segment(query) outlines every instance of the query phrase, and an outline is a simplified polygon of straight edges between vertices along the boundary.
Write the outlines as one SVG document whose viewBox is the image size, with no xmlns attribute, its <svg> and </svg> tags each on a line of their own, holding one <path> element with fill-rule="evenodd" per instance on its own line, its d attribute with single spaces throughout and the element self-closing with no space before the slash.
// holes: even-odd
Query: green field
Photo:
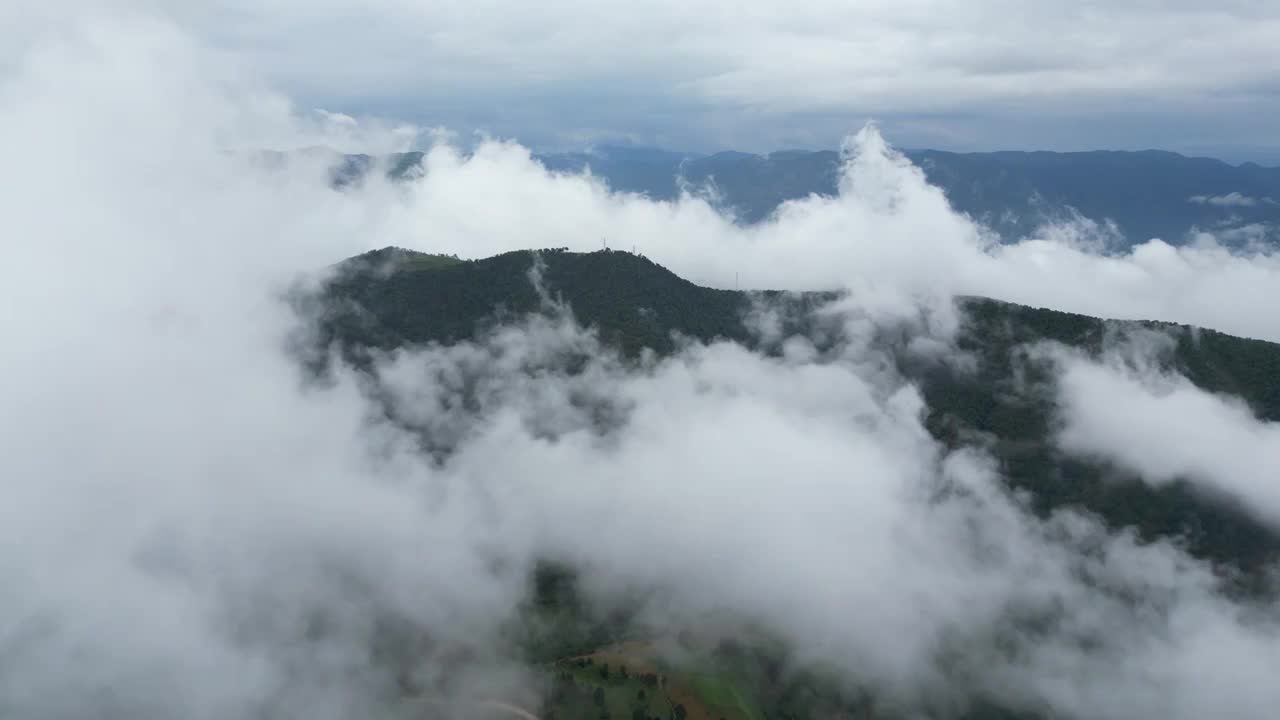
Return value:
<svg viewBox="0 0 1280 720">
<path fill-rule="evenodd" d="M 721 713 L 721 717 L 730 718 L 741 718 L 745 720 L 765 720 L 756 703 L 749 699 L 750 693 L 740 688 L 738 683 L 726 676 L 709 674 L 693 674 L 684 676 L 682 680 L 691 686 L 703 702 L 711 709 Z"/>
</svg>

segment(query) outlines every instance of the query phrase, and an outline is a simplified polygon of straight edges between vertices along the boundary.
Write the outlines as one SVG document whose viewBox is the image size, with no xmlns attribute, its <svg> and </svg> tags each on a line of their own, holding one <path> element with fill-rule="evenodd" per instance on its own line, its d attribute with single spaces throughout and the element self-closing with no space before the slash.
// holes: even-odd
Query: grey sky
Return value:
<svg viewBox="0 0 1280 720">
<path fill-rule="evenodd" d="M 1146 0 L 1052 2 L 904 0 L 815 0 L 800 5 L 766 0 L 692 2 L 551 0 L 534 4 L 498 0 L 209 0 L 198 3 L 175 0 L 71 0 L 75 6 L 144 6 L 168 14 L 195 36 L 235 57 L 301 103 L 358 115 L 372 113 L 469 132 L 478 128 L 540 147 L 578 147 L 593 141 L 621 140 L 696 150 L 830 147 L 869 118 L 878 119 L 896 145 L 965 149 L 1028 148 L 1071 149 L 1156 147 L 1280 163 L 1280 146 L 1269 120 L 1280 111 L 1280 54 L 1273 49 L 1280 32 L 1280 4 L 1258 0 L 1229 0 L 1212 4 Z M 57 13 L 26 10 L 18 17 Z"/>
</svg>

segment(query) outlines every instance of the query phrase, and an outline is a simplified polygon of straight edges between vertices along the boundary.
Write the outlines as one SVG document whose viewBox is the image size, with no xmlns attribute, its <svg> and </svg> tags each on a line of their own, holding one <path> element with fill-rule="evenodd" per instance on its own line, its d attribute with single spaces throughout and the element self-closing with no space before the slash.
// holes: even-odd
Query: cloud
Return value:
<svg viewBox="0 0 1280 720">
<path fill-rule="evenodd" d="M 1273 526 L 1280 527 L 1280 487 L 1276 484 L 1274 468 L 1280 453 L 1280 428 L 1274 423 L 1260 421 L 1240 399 L 1204 392 L 1179 375 L 1162 372 L 1145 363 L 1137 368 L 1115 360 L 1096 362 L 1068 354 L 1060 359 L 1062 369 L 1059 390 L 1064 425 L 1059 440 L 1068 451 L 1100 457 L 1134 472 L 1152 484 L 1164 484 L 1185 479 L 1232 498 Z"/>
<path fill-rule="evenodd" d="M 1211 15 L 1191 6 L 1168 5 L 1159 13 L 1140 3 L 1094 4 L 1069 11 L 1038 7 L 1021 14 L 1008 13 L 1005 2 L 983 2 L 960 9 L 929 1 L 907 7 L 874 2 L 824 4 L 797 11 L 771 2 L 750 2 L 741 13 L 726 13 L 719 7 L 688 8 L 663 1 L 604 5 L 564 0 L 532 13 L 496 1 L 473 6 L 436 5 L 431 8 L 390 0 L 354 14 L 339 3 L 221 3 L 202 15 L 219 21 L 225 39 L 253 49 L 289 48 L 296 63 L 287 72 L 298 73 L 315 48 L 337 35 L 354 44 L 347 77 L 365 77 L 396 89 L 433 82 L 472 83 L 487 89 L 625 77 L 632 66 L 694 94 L 757 106 L 784 105 L 790 109 L 841 108 L 880 112 L 887 101 L 896 109 L 933 109 L 947 101 L 986 102 L 1044 94 L 1046 88 L 1087 95 L 1149 91 L 1221 90 L 1262 80 L 1276 67 L 1264 41 L 1280 17 L 1252 3 L 1230 3 Z M 1157 42 L 1156 37 L 1188 37 L 1177 30 L 1195 26 L 1202 34 L 1175 43 Z M 1199 50 L 1213 46 L 1231 48 L 1206 62 Z M 282 31 L 301 18 L 307 32 L 287 36 Z M 797 60 L 783 68 L 761 58 L 783 56 Z M 509 63 L 488 61 L 500 46 L 509 54 Z M 380 31 L 383 50 L 374 45 L 373 31 Z M 623 37 L 656 42 L 617 42 Z M 1048 36 L 1065 42 L 1041 44 Z"/>
<path fill-rule="evenodd" d="M 1208 205 L 1220 207 L 1253 207 L 1261 203 L 1270 203 L 1275 202 L 1268 198 L 1259 199 L 1249 196 L 1245 196 L 1238 192 L 1232 192 L 1225 195 L 1217 196 L 1198 195 L 1190 197 L 1188 201 L 1195 204 Z"/>
<path fill-rule="evenodd" d="M 6 225 L 2 329 L 17 349 L 0 361 L 6 507 L 0 564 L 10 581 L 0 595 L 5 620 L 0 636 L 0 707 L 24 717 L 223 717 L 270 712 L 273 704 L 314 717 L 344 717 L 386 706 L 392 671 L 369 652 L 395 622 L 430 631 L 424 658 L 453 647 L 485 646 L 524 580 L 493 575 L 474 560 L 485 522 L 465 520 L 476 499 L 457 498 L 433 509 L 420 495 L 432 472 L 397 444 L 397 433 L 364 426 L 366 404 L 349 382 L 324 394 L 301 392 L 296 369 L 280 348 L 294 321 L 273 295 L 300 269 L 358 250 L 373 208 L 345 201 L 325 188 L 323 165 L 303 158 L 284 173 L 261 170 L 226 145 L 311 136 L 315 128 L 288 115 L 285 104 L 206 67 L 206 57 L 161 25 L 101 25 L 31 57 L 22 75 L 6 79 L 0 98 L 0 145 L 22 181 L 0 201 Z M 501 662 L 477 658 L 498 676 Z M 440 589 L 465 586 L 465 596 Z"/>
<path fill-rule="evenodd" d="M 407 712 L 401 686 L 413 683 L 434 699 L 469 701 L 536 690 L 502 633 L 537 556 L 574 560 L 599 603 L 650 588 L 649 618 L 676 623 L 715 611 L 766 624 L 793 644 L 802 660 L 837 668 L 853 683 L 874 686 L 891 706 L 947 713 L 963 706 L 968 687 L 1015 705 L 1075 717 L 1270 717 L 1276 704 L 1276 624 L 1222 596 L 1208 570 L 1168 544 L 1140 545 L 1070 513 L 1040 521 L 1006 493 L 990 460 L 974 449 L 946 452 L 923 429 L 920 393 L 869 357 L 868 325 L 919 317 L 923 348 L 946 347 L 952 293 L 981 292 L 1115 314 L 1144 313 L 1273 334 L 1274 257 L 1149 243 L 1124 256 L 1100 256 L 1050 239 L 994 248 L 871 129 L 853 142 L 840 198 L 796 201 L 758 229 L 740 229 L 694 198 L 666 204 L 615 194 L 588 178 L 548 175 L 520 146 L 487 141 L 466 157 L 444 144 L 430 151 L 423 177 L 404 187 L 375 181 L 337 193 L 327 185 L 328 158 L 300 152 L 270 167 L 245 150 L 361 141 L 380 147 L 402 141 L 393 123 L 368 131 L 305 114 L 166 23 L 128 19 L 77 26 L 40 44 L 0 81 L 0 150 L 15 180 L 0 198 L 5 234 L 0 330 L 10 351 L 0 356 L 0 482 L 6 498 L 0 532 L 0 709 L 20 717 L 364 716 Z M 751 284 L 850 288 L 846 304 L 829 309 L 849 340 L 836 355 L 794 351 L 771 359 L 729 344 L 693 345 L 670 359 L 625 366 L 566 315 L 530 319 L 454 347 L 404 350 L 378 362 L 379 387 L 343 368 L 322 388 L 305 382 L 285 343 L 298 326 L 278 294 L 302 273 L 371 247 L 402 245 L 480 255 L 515 246 L 594 246 L 603 233 L 700 280 L 722 283 L 739 270 Z M 443 461 L 419 452 L 424 433 L 452 448 Z M 577 373 L 557 363 L 572 351 L 590 358 Z"/>
<path fill-rule="evenodd" d="M 1164 145 L 1272 146 L 1264 119 L 1276 111 L 1272 80 L 1280 69 L 1271 48 L 1280 16 L 1271 6 L 1240 0 L 1205 9 L 1185 3 L 1087 2 L 1060 7 L 985 0 L 958 5 L 937 0 L 822 2 L 800 9 L 772 0 L 752 0 L 746 4 L 556 0 L 533 8 L 498 0 L 471 3 L 382 0 L 367 3 L 224 0 L 195 4 L 178 0 L 85 0 L 57 5 L 20 0 L 5 22 L 5 48 L 24 47 L 34 28 L 87 9 L 117 14 L 141 7 L 168 17 L 309 103 L 354 112 L 384 112 L 469 131 L 476 128 L 554 142 L 579 142 L 584 132 L 612 137 L 640 135 L 650 142 L 772 150 L 786 144 L 829 146 L 852 124 L 869 116 L 884 118 L 907 142 L 989 147 L 1062 145 L 1088 128 L 1084 146 L 1148 147 L 1157 136 Z M 1146 108 L 1135 123 L 1134 97 Z"/>
<path fill-rule="evenodd" d="M 581 350 L 583 340 L 571 324 L 539 324 L 505 329 L 476 346 L 399 353 L 387 370 L 397 397 L 411 398 L 413 408 L 452 406 L 440 377 L 460 377 L 479 387 L 481 413 L 487 416 L 449 464 L 462 476 L 490 486 L 497 513 L 515 513 L 532 527 L 530 542 L 585 569 L 601 594 L 640 587 L 658 591 L 658 617 L 667 620 L 728 613 L 764 624 L 793 642 L 802 661 L 822 663 L 875 690 L 888 705 L 945 712 L 964 702 L 956 683 L 967 682 L 1017 706 L 1052 709 L 1069 717 L 1191 717 L 1215 707 L 1254 717 L 1271 690 L 1256 677 L 1219 674 L 1212 663 L 1227 645 L 1240 664 L 1267 663 L 1275 656 L 1270 625 L 1242 618 L 1217 594 L 1211 574 L 1168 545 L 1138 546 L 1128 538 L 1112 538 L 1083 518 L 1064 514 L 1042 525 L 1003 492 L 988 462 L 967 450 L 947 456 L 919 426 L 920 399 L 913 389 L 860 374 L 857 354 L 825 363 L 806 358 L 766 360 L 735 345 L 697 347 L 638 374 L 604 360 L 577 375 L 541 372 L 530 378 L 509 369 L 562 343 Z M 575 403 L 588 389 L 602 395 L 627 418 L 616 432 L 591 432 L 595 403 Z M 1045 619 L 1042 635 L 1007 625 L 1013 617 Z M 1124 598 L 1127 587 L 1143 598 L 1136 607 Z"/>
</svg>

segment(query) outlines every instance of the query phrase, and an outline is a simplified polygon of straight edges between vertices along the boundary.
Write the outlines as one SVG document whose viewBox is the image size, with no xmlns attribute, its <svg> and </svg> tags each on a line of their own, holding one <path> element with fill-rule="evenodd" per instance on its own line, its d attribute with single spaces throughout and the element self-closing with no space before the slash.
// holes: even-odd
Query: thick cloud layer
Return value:
<svg viewBox="0 0 1280 720">
<path fill-rule="evenodd" d="M 1212 575 L 1168 545 L 1138 547 L 1128 537 L 1110 538 L 1089 521 L 1065 514 L 1046 524 L 1034 521 L 1002 491 L 992 469 L 980 454 L 942 452 L 919 425 L 920 399 L 911 388 L 871 382 L 857 372 L 859 352 L 823 363 L 804 355 L 769 361 L 730 344 L 696 348 L 638 375 L 606 362 L 579 376 L 539 375 L 536 381 L 510 371 L 524 361 L 545 364 L 549 350 L 591 346 L 571 325 L 540 323 L 501 331 L 478 346 L 400 354 L 386 373 L 398 395 L 420 410 L 454 405 L 459 375 L 477 381 L 489 421 L 476 425 L 450 468 L 491 488 L 498 513 L 527 524 L 528 540 L 552 557 L 572 560 L 603 588 L 658 589 L 666 620 L 720 610 L 762 622 L 796 644 L 801 658 L 836 666 L 852 680 L 873 688 L 888 705 L 954 710 L 960 682 L 1031 709 L 1051 708 L 1069 717 L 1193 717 L 1212 710 L 1248 718 L 1262 712 L 1274 693 L 1260 675 L 1238 672 L 1275 662 L 1275 627 L 1218 597 Z M 602 436 L 592 431 L 601 404 L 626 418 L 622 430 Z M 1042 623 L 1037 633 L 1018 624 L 1034 618 Z M 1236 670 L 1223 672 L 1224 652 Z"/>
<path fill-rule="evenodd" d="M 0 476 L 5 498 L 0 537 L 0 710 L 19 717 L 343 717 L 416 712 L 401 699 L 406 684 L 434 699 L 510 697 L 535 687 L 502 638 L 535 556 L 572 560 L 600 601 L 641 588 L 655 594 L 650 617 L 674 624 L 713 611 L 768 625 L 808 660 L 832 666 L 894 707 L 954 711 L 972 688 L 1018 706 L 1074 717 L 1269 717 L 1280 697 L 1268 670 L 1280 663 L 1274 619 L 1224 599 L 1209 572 L 1168 544 L 1140 546 L 1073 515 L 1038 521 L 1007 495 L 988 459 L 973 449 L 947 454 L 922 429 L 920 395 L 889 372 L 867 372 L 863 321 L 914 317 L 921 302 L 945 309 L 952 292 L 979 292 L 1067 307 L 1199 322 L 1273 338 L 1279 331 L 1261 299 L 1276 291 L 1274 258 L 1149 244 L 1124 257 L 1104 257 L 1056 239 L 994 249 L 870 129 L 855 140 L 841 197 L 789 204 L 775 222 L 744 231 L 693 198 L 672 205 L 613 195 L 590 179 L 548 176 L 520 147 L 487 143 L 468 159 L 441 145 L 415 184 L 330 190 L 322 155 L 264 166 L 255 150 L 360 139 L 348 121 L 302 122 L 282 100 L 164 25 L 133 21 L 76 28 L 31 52 L 0 83 L 0 151 L 14 180 L 0 197 L 5 233 L 0 330 L 10 351 L 0 355 Z M 401 424 L 389 424 L 352 372 L 338 372 L 331 387 L 308 386 L 284 348 L 296 321 L 276 296 L 296 275 L 358 251 L 393 244 L 478 256 L 513 247 L 593 247 L 601 234 L 707 282 L 851 288 L 844 351 L 820 358 L 800 341 L 772 360 L 731 345 L 696 346 L 638 369 L 619 362 L 561 310 L 458 346 L 399 352 L 378 365 Z M 419 433 L 443 434 L 456 450 L 443 464 L 418 453 Z M 558 361 L 572 350 L 592 358 L 583 371 L 569 374 Z M 928 347 L 943 347 L 954 318 L 927 328 Z M 462 379 L 480 402 L 457 412 Z M 369 139 L 393 147 L 399 133 Z"/>
</svg>

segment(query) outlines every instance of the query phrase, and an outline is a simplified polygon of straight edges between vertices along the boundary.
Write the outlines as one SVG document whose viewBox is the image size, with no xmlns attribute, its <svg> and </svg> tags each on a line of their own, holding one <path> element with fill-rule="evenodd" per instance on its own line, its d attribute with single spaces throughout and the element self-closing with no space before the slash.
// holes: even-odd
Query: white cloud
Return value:
<svg viewBox="0 0 1280 720">
<path fill-rule="evenodd" d="M 1188 201 L 1197 204 L 1221 207 L 1253 207 L 1259 204 L 1259 199 L 1236 192 L 1232 192 L 1225 195 L 1217 196 L 1199 195 L 1190 197 Z M 1274 202 L 1269 198 L 1262 198 L 1261 203 L 1269 203 Z"/>
<path fill-rule="evenodd" d="M 1063 370 L 1059 391 L 1065 425 L 1059 441 L 1070 451 L 1098 456 L 1123 466 L 1151 483 L 1162 484 L 1186 479 L 1237 500 L 1272 525 L 1280 528 L 1280 486 L 1275 471 L 1280 452 L 1280 426 L 1258 420 L 1250 409 L 1235 397 L 1213 395 L 1197 388 L 1182 376 L 1165 374 L 1147 367 L 1134 368 L 1119 362 L 1097 362 L 1066 355 L 1059 360 Z"/>
<path fill-rule="evenodd" d="M 936 659 L 955 649 L 959 654 L 950 670 L 1010 702 L 1052 707 L 1067 717 L 1191 717 L 1213 708 L 1252 718 L 1270 701 L 1271 686 L 1256 675 L 1219 673 L 1216 664 L 1227 647 L 1241 665 L 1274 660 L 1273 628 L 1245 620 L 1216 596 L 1209 572 L 1165 545 L 1138 547 L 1125 538 L 1102 539 L 1096 526 L 1067 515 L 1041 526 L 999 491 L 983 458 L 963 453 L 944 458 L 917 422 L 919 399 L 911 389 L 874 386 L 842 362 L 766 361 L 733 345 L 695 349 L 640 375 L 599 367 L 580 377 L 513 378 L 503 366 L 522 356 L 495 355 L 477 367 L 475 348 L 401 355 L 395 363 L 396 391 L 421 409 L 423 397 L 444 391 L 435 381 L 445 356 L 466 360 L 469 377 L 479 377 L 491 421 L 480 426 L 452 465 L 471 482 L 495 482 L 496 512 L 516 513 L 532 522 L 538 545 L 590 567 L 602 590 L 640 587 L 661 590 L 660 617 L 701 617 L 700 613 L 728 610 L 760 622 L 795 642 L 802 658 L 836 667 L 896 702 L 946 705 L 951 687 Z M 627 413 L 626 430 L 605 439 L 588 432 L 584 409 L 573 409 L 567 398 L 600 388 Z M 1044 636 L 1009 636 L 1011 657 L 998 654 L 993 646 L 1010 614 L 1050 619 Z M 530 441 L 531 430 L 551 417 L 572 417 L 555 440 Z M 1098 588 L 1143 588 L 1139 606 Z M 944 483 L 964 493 L 948 502 L 927 500 Z M 1076 555 L 1084 546 L 1103 549 L 1093 560 Z"/>
</svg>

